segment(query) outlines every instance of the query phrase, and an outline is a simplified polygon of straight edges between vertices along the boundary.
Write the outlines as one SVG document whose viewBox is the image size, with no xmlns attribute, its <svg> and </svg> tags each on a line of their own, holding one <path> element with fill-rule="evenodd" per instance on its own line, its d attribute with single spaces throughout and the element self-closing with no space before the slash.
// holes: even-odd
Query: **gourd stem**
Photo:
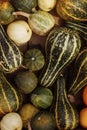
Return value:
<svg viewBox="0 0 87 130">
<path fill-rule="evenodd" d="M 13 15 L 18 15 L 23 16 L 29 18 L 29 16 L 30 14 L 25 12 L 19 11 L 15 11 L 17 12 L 13 12 Z"/>
</svg>

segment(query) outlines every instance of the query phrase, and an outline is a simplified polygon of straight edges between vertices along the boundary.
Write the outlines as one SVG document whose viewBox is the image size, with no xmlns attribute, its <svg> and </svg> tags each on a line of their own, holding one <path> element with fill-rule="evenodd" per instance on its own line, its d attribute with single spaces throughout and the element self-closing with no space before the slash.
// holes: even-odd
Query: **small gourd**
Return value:
<svg viewBox="0 0 87 130">
<path fill-rule="evenodd" d="M 37 71 L 43 68 L 43 67 L 45 63 L 45 58 L 43 54 L 40 49 L 34 48 L 30 49 L 28 49 L 24 56 L 23 63 L 24 66 L 28 69 L 32 71 Z"/>
<path fill-rule="evenodd" d="M 39 77 L 40 84 L 43 86 L 48 87 L 52 85 L 54 83 L 58 76 L 67 66 L 68 65 L 73 61 L 79 52 L 80 50 L 81 45 L 81 41 L 80 37 L 77 32 L 72 29 L 71 29 L 64 27 L 59 27 L 61 28 L 56 28 L 51 31 L 47 37 L 45 45 L 46 61 L 43 69 Z"/>
<path fill-rule="evenodd" d="M 32 118 L 31 123 L 31 128 L 34 130 L 55 130 L 56 126 L 55 119 L 53 113 L 51 113 L 46 111 L 42 111 L 38 113 Z"/>
<path fill-rule="evenodd" d="M 8 82 L 6 78 L 2 72 L 0 72 L 0 116 L 1 116 L 8 113 L 8 112 L 17 111 L 21 106 L 23 101 L 23 97 L 22 97 L 21 93 L 18 92 L 10 83 L 11 82 Z"/>
<path fill-rule="evenodd" d="M 55 116 L 56 124 L 59 130 L 70 130 L 74 129 L 78 126 L 79 122 L 79 116 L 78 112 L 75 107 L 75 106 L 72 105 L 68 98 L 67 92 L 66 91 L 65 80 L 63 76 L 59 76 L 57 80 L 57 85 L 56 89 L 57 87 L 56 93 L 57 91 L 56 96 L 56 97 L 55 101 L 56 99 L 55 108 Z"/>
<path fill-rule="evenodd" d="M 78 55 L 75 62 L 74 67 L 72 78 L 71 77 L 69 81 L 71 81 L 67 83 L 70 84 L 68 86 L 69 88 L 68 93 L 75 96 L 77 94 L 78 94 L 79 91 L 86 85 L 87 85 L 87 49 L 83 49 Z"/>
<path fill-rule="evenodd" d="M 87 21 L 87 1 L 85 0 L 58 0 L 56 6 L 56 10 L 57 12 L 60 17 L 67 21 L 77 21 L 78 23 L 78 21 L 82 22 Z"/>
<path fill-rule="evenodd" d="M 44 108 L 45 109 L 51 106 L 53 99 L 53 94 L 51 90 L 47 88 L 43 87 L 39 87 L 37 88 L 32 92 L 31 97 L 31 101 L 33 104 L 34 105 L 39 108 Z"/>
<path fill-rule="evenodd" d="M 14 15 L 13 14 L 13 13 L 15 10 L 13 6 L 12 6 L 10 2 L 6 1 L 0 0 L 0 24 L 6 25 L 10 23 L 15 20 L 16 16 Z"/>
<path fill-rule="evenodd" d="M 31 93 L 37 86 L 38 82 L 38 78 L 37 78 L 36 74 L 32 73 L 34 72 L 28 71 L 20 71 L 22 72 L 18 72 L 15 78 L 15 82 L 17 86 L 21 91 L 22 93 L 27 94 Z"/>
<path fill-rule="evenodd" d="M 26 13 L 31 13 L 34 7 L 35 9 L 37 5 L 37 0 L 10 0 L 11 3 L 17 11 L 20 10 L 18 11 L 28 12 Z"/>
</svg>

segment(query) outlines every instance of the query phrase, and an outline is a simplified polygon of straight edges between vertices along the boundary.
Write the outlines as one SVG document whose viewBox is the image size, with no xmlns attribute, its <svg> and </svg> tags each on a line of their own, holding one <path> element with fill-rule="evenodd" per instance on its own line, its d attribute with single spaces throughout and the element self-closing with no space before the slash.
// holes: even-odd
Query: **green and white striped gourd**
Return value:
<svg viewBox="0 0 87 130">
<path fill-rule="evenodd" d="M 9 39 L 2 25 L 0 25 L 0 62 L 1 70 L 7 73 L 10 73 L 14 71 L 20 67 L 22 63 L 22 57 L 21 53 L 19 49 L 14 42 Z"/>
<path fill-rule="evenodd" d="M 68 96 L 66 90 L 66 86 L 64 77 L 60 76 L 57 80 L 56 95 L 55 112 L 55 118 L 57 126 L 59 130 L 70 130 L 74 129 L 78 126 L 79 122 L 79 116 L 77 111 L 74 105 L 71 105 L 73 104 L 69 101 Z"/>
<path fill-rule="evenodd" d="M 69 84 L 69 88 L 68 93 L 75 96 L 86 84 L 87 86 L 87 49 L 83 49 L 78 55 L 75 62 L 74 66 L 73 75 L 69 81 L 71 81 Z"/>
<path fill-rule="evenodd" d="M 75 58 L 79 52 L 81 45 L 81 41 L 79 36 L 77 32 L 71 29 L 65 27 L 61 27 L 59 28 L 53 29 L 49 34 L 46 40 L 45 47 L 46 58 L 46 62 L 43 69 L 39 79 L 40 80 L 40 84 L 43 86 L 49 87 L 50 86 L 54 83 L 58 76 L 64 68 L 66 68 L 68 64 L 70 64 Z"/>
</svg>

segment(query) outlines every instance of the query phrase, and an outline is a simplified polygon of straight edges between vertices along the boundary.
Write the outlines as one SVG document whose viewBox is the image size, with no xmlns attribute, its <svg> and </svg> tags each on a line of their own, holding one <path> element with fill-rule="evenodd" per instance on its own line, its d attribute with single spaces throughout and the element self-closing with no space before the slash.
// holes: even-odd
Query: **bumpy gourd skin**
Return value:
<svg viewBox="0 0 87 130">
<path fill-rule="evenodd" d="M 56 10 L 59 16 L 66 20 L 73 21 L 87 21 L 87 1 L 85 0 L 84 1 L 80 0 L 58 0 L 56 7 Z"/>
<path fill-rule="evenodd" d="M 8 2 L 0 1 L 0 24 L 6 25 L 7 24 L 8 24 L 14 20 L 16 16 L 13 15 L 13 13 L 15 10 L 13 6 L 12 6 L 10 2 Z"/>
</svg>

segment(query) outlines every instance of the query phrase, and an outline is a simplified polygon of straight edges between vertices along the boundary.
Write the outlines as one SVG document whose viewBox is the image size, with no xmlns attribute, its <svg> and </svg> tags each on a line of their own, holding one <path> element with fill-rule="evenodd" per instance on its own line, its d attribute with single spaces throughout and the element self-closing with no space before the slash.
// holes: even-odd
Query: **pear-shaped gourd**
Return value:
<svg viewBox="0 0 87 130">
<path fill-rule="evenodd" d="M 73 75 L 71 79 L 70 80 L 71 82 L 69 84 L 69 88 L 68 93 L 72 95 L 76 95 L 86 84 L 87 86 L 87 49 L 83 49 L 78 55 L 75 62 L 74 66 Z"/>
<path fill-rule="evenodd" d="M 59 130 L 70 130 L 75 129 L 78 125 L 79 121 L 79 117 L 78 113 L 76 109 L 71 103 L 68 98 L 68 97 L 65 86 L 65 81 L 64 77 L 60 76 L 57 81 L 57 89 L 56 93 L 57 92 L 56 96 L 55 111 L 55 117 L 57 126 Z"/>
<path fill-rule="evenodd" d="M 7 80 L 3 73 L 0 72 L 0 115 L 3 115 L 9 112 L 16 111 L 19 109 L 22 104 L 23 99 L 21 93 L 18 92 Z"/>
</svg>

